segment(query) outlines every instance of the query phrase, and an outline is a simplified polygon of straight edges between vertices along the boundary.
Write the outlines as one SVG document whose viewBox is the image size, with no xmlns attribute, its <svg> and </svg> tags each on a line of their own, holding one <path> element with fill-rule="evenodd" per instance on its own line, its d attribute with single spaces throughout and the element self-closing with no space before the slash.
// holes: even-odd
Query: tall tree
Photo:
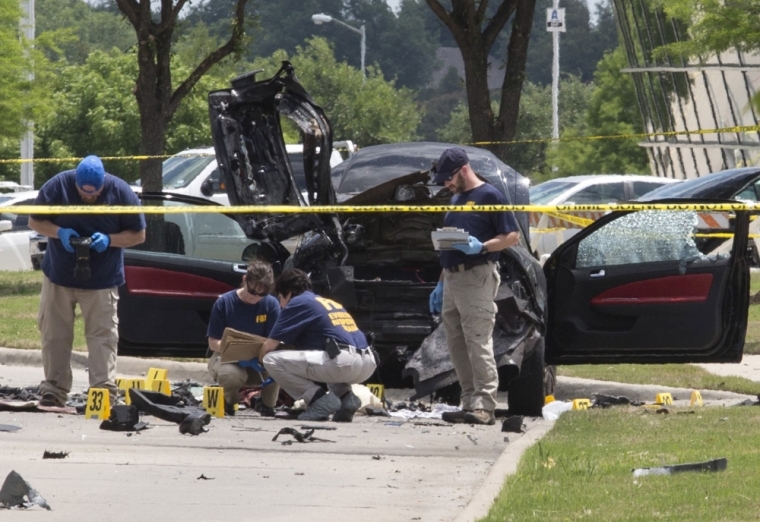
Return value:
<svg viewBox="0 0 760 522">
<path fill-rule="evenodd" d="M 465 80 L 470 123 L 475 143 L 481 143 L 502 159 L 508 159 L 509 147 L 505 142 L 513 141 L 516 132 L 521 94 L 524 81 L 528 47 L 535 8 L 536 0 L 503 0 L 491 16 L 487 17 L 488 0 L 451 0 L 452 10 L 448 10 L 437 0 L 425 0 L 432 10 L 451 32 L 462 54 L 465 67 Z M 487 80 L 489 65 L 489 54 L 497 37 L 511 17 L 512 23 L 510 40 L 507 51 L 506 71 L 499 97 L 498 114 L 492 109 Z"/>
<path fill-rule="evenodd" d="M 162 0 L 156 13 L 151 8 L 152 0 L 115 0 L 118 6 L 137 33 L 137 53 L 138 73 L 134 90 L 140 119 L 141 140 L 140 153 L 151 157 L 165 153 L 167 127 L 181 103 L 205 73 L 224 58 L 240 52 L 244 44 L 244 17 L 247 0 L 237 0 L 229 38 L 225 43 L 210 53 L 174 88 L 171 66 L 172 50 L 178 18 L 187 0 Z M 148 191 L 161 189 L 162 162 L 159 158 L 140 162 L 140 176 L 143 188 Z"/>
</svg>

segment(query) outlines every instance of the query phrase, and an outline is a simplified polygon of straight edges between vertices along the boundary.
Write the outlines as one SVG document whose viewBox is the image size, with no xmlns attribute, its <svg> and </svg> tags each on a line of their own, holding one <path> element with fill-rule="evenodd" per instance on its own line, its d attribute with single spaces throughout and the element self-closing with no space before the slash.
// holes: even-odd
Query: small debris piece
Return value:
<svg viewBox="0 0 760 522">
<path fill-rule="evenodd" d="M 199 480 L 214 480 L 215 478 L 210 477 L 206 477 L 203 473 L 196 479 Z"/>
<path fill-rule="evenodd" d="M 379 455 L 373 455 L 372 458 L 374 460 L 381 460 L 384 458 Z"/>
<path fill-rule="evenodd" d="M 314 428 L 302 433 L 293 428 L 286 427 L 281 429 L 273 438 L 272 441 L 276 441 L 280 435 L 292 435 L 296 441 L 300 443 L 319 442 L 330 442 L 334 443 L 335 441 L 313 437 Z M 282 441 L 282 445 L 289 445 L 293 443 L 293 440 Z"/>
<path fill-rule="evenodd" d="M 523 433 L 523 429 L 524 423 L 523 424 L 524 417 L 516 415 L 507 418 L 503 421 L 501 431 L 504 432 L 508 432 Z"/>
<path fill-rule="evenodd" d="M 295 475 L 300 476 L 302 476 L 306 474 L 301 472 L 300 472 L 296 472 Z"/>
<path fill-rule="evenodd" d="M 372 407 L 368 406 L 364 408 L 364 410 L 367 416 L 379 416 L 390 417 L 390 415 L 385 408 L 377 407 Z"/>
<path fill-rule="evenodd" d="M 477 445 L 477 438 L 468 433 L 467 436 L 470 441 L 473 442 L 474 445 Z"/>
<path fill-rule="evenodd" d="M 632 401 L 628 398 L 624 396 L 613 396 L 601 394 L 593 394 L 592 396 L 594 400 L 593 407 L 607 408 L 612 406 L 621 405 L 630 405 L 639 406 L 644 403 L 637 401 Z"/>
<path fill-rule="evenodd" d="M 5 480 L 0 490 L 0 507 L 8 509 L 17 507 L 22 508 L 29 508 L 36 505 L 51 511 L 51 508 L 43 497 L 35 490 L 15 471 L 11 471 Z M 23 500 L 26 497 L 28 501 Z"/>
<path fill-rule="evenodd" d="M 13 432 L 17 431 L 21 429 L 21 427 L 17 426 L 4 424 L 0 424 L 0 432 Z"/>
<path fill-rule="evenodd" d="M 53 452 L 46 450 L 45 450 L 43 454 L 43 459 L 61 459 L 66 458 L 69 454 L 69 452 Z"/>
<path fill-rule="evenodd" d="M 637 468 L 632 470 L 634 478 L 649 475 L 669 475 L 682 472 L 714 472 L 727 470 L 727 458 L 720 458 L 708 461 L 696 463 L 673 465 L 651 468 Z"/>
<path fill-rule="evenodd" d="M 338 429 L 336 427 L 324 426 L 322 426 L 302 425 L 300 429 L 307 430 L 328 430 L 333 431 Z"/>
</svg>

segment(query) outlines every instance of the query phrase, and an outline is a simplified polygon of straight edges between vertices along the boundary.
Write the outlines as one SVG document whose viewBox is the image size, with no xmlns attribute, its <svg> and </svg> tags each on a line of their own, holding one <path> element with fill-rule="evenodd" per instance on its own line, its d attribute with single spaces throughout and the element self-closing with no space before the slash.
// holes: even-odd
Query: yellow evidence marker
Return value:
<svg viewBox="0 0 760 522">
<path fill-rule="evenodd" d="M 90 388 L 88 391 L 88 396 L 85 411 L 85 418 L 88 419 L 94 417 L 101 420 L 107 420 L 110 416 L 110 397 L 108 389 L 98 388 Z"/>
<path fill-rule="evenodd" d="M 692 392 L 690 402 L 690 407 L 697 406 L 703 406 L 703 400 L 700 392 L 696 390 Z"/>
<path fill-rule="evenodd" d="M 382 400 L 384 395 L 384 385 L 380 384 L 366 384 L 366 386 L 370 391 L 373 395 L 375 395 L 378 399 Z"/>
<path fill-rule="evenodd" d="M 572 410 L 587 410 L 591 405 L 591 404 L 589 399 L 574 399 L 572 405 Z"/>
<path fill-rule="evenodd" d="M 171 391 L 169 381 L 165 379 L 155 379 L 151 381 L 151 385 L 150 390 L 161 393 L 168 396 L 171 396 Z"/>
<path fill-rule="evenodd" d="M 117 380 L 119 389 L 124 390 L 125 394 L 125 401 L 127 405 L 131 405 L 131 400 L 128 389 L 134 388 L 140 390 L 146 389 L 145 381 L 144 379 L 130 378 L 122 378 Z"/>
<path fill-rule="evenodd" d="M 554 396 L 552 395 L 546 395 L 545 398 L 544 404 L 546 405 L 551 403 L 556 401 L 554 400 L 556 400 Z"/>
<path fill-rule="evenodd" d="M 152 381 L 157 380 L 168 380 L 168 370 L 160 368 L 151 367 L 148 371 L 146 377 L 146 389 L 152 390 Z"/>
<path fill-rule="evenodd" d="M 216 386 L 204 387 L 203 400 L 203 405 L 206 412 L 216 417 L 225 417 L 224 406 L 224 392 L 222 387 Z"/>
<path fill-rule="evenodd" d="M 672 405 L 673 403 L 673 399 L 671 394 L 669 393 L 659 393 L 658 395 L 657 393 L 655 400 L 655 404 L 660 405 Z"/>
</svg>

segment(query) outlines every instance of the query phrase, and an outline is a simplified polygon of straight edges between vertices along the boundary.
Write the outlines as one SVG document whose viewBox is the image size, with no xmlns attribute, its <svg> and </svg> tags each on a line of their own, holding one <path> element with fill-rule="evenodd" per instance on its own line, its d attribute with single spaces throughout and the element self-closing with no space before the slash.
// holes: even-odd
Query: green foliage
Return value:
<svg viewBox="0 0 760 522">
<path fill-rule="evenodd" d="M 56 81 L 51 100 L 56 109 L 47 119 L 39 123 L 36 156 L 61 158 L 80 157 L 90 154 L 105 156 L 131 156 L 139 153 L 141 131 L 137 106 L 133 91 L 137 70 L 137 62 L 134 53 L 108 52 L 98 51 L 92 52 L 84 64 L 65 67 Z M 204 76 L 179 108 L 167 130 L 167 151 L 174 153 L 190 147 L 211 144 L 206 97 L 209 90 L 227 86 L 225 82 L 211 76 Z M 128 181 L 138 179 L 137 162 L 129 160 L 113 160 L 104 162 L 108 171 Z M 41 184 L 61 170 L 74 167 L 77 162 L 37 164 L 35 173 L 36 183 Z M 191 68 L 175 58 L 173 73 L 184 78 Z"/>
<path fill-rule="evenodd" d="M 297 46 L 297 53 L 290 58 L 299 79 L 313 98 L 325 111 L 333 127 L 334 140 L 352 140 L 362 146 L 412 140 L 420 120 L 420 115 L 411 90 L 404 88 L 397 89 L 392 81 L 386 81 L 377 67 L 367 67 L 367 81 L 363 81 L 360 71 L 336 60 L 330 45 L 322 38 L 309 39 L 305 47 Z M 258 59 L 253 62 L 251 69 L 264 69 L 263 76 L 273 75 L 279 68 L 282 60 L 290 59 L 285 50 L 279 50 L 267 59 Z"/>
<path fill-rule="evenodd" d="M 672 52 L 678 55 L 685 56 L 711 55 L 735 48 L 743 52 L 760 51 L 760 3 L 756 0 L 651 0 L 654 6 L 663 9 L 668 16 L 682 21 L 689 25 L 689 34 L 690 40 L 665 47 L 664 52 Z"/>
<path fill-rule="evenodd" d="M 521 98 L 519 119 L 515 141 L 548 140 L 551 136 L 552 119 L 551 108 L 551 87 L 537 85 L 526 81 Z M 560 82 L 559 93 L 559 118 L 560 130 L 584 127 L 585 111 L 589 102 L 591 87 L 582 83 L 578 77 L 569 76 Z M 547 150 L 550 145 L 546 142 L 539 143 L 516 143 L 510 147 L 509 157 L 505 159 L 509 165 L 524 174 L 536 178 L 547 177 L 550 168 L 547 163 Z M 470 130 L 468 108 L 462 103 L 453 112 L 450 120 L 441 130 L 438 135 L 440 140 L 455 143 L 472 143 L 472 136 Z M 492 101 L 492 111 L 498 112 L 497 102 Z"/>
<path fill-rule="evenodd" d="M 83 0 L 35 0 L 36 35 L 48 34 L 48 38 L 52 38 L 58 45 L 58 49 L 69 63 L 83 64 L 91 53 L 96 50 L 109 51 L 114 48 L 125 51 L 137 43 L 134 30 L 121 15 L 103 10 L 95 10 Z"/>
<path fill-rule="evenodd" d="M 594 90 L 589 103 L 585 121 L 582 125 L 569 126 L 561 132 L 561 137 L 565 139 L 587 136 L 607 136 L 642 133 L 643 129 L 632 78 L 628 75 L 619 71 L 628 65 L 621 46 L 615 51 L 606 55 L 599 64 L 595 76 Z M 638 140 L 634 138 L 584 141 L 562 141 L 556 149 L 549 152 L 548 161 L 553 163 L 559 168 L 553 177 L 581 174 L 628 173 L 649 173 L 648 159 L 645 151 L 637 145 Z"/>
<path fill-rule="evenodd" d="M 562 76 L 569 74 L 578 76 L 585 82 L 591 82 L 595 66 L 605 53 L 617 47 L 618 41 L 616 26 L 609 0 L 603 2 L 597 5 L 597 25 L 591 25 L 588 6 L 584 0 L 563 0 L 561 5 L 566 11 L 566 22 L 568 31 L 560 34 L 560 72 Z M 546 9 L 552 7 L 552 0 L 537 0 L 533 24 L 531 31 L 526 68 L 528 81 L 544 85 L 550 85 L 552 81 L 552 33 L 546 31 L 545 18 Z M 506 49 L 507 41 L 507 34 L 503 34 L 499 41 L 501 48 Z M 494 49 L 493 56 L 504 56 L 507 52 Z"/>
</svg>

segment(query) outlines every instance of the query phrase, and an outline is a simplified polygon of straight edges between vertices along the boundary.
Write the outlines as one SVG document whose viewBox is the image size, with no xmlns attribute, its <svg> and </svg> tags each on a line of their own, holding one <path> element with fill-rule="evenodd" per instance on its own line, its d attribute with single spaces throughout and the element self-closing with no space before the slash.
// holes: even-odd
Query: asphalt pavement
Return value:
<svg viewBox="0 0 760 522">
<path fill-rule="evenodd" d="M 181 435 L 176 425 L 147 416 L 151 428 L 134 435 L 100 430 L 98 421 L 79 416 L 44 413 L 0 412 L 0 423 L 21 427 L 14 433 L 0 432 L 0 481 L 14 469 L 50 503 L 52 512 L 38 508 L 3 513 L 3 520 L 31 520 L 130 521 L 147 516 L 157 520 L 318 520 L 342 521 L 387 520 L 472 521 L 485 515 L 508 473 L 513 473 L 524 451 L 551 429 L 552 421 L 525 418 L 524 433 L 502 433 L 499 426 L 446 425 L 436 420 L 358 417 L 350 424 L 322 423 L 314 435 L 330 442 L 281 444 L 290 436 L 273 437 L 283 426 L 301 430 L 302 422 L 261 418 L 244 410 L 234 417 L 212 420 L 208 432 L 197 436 Z M 651 402 L 656 393 L 670 391 L 678 404 L 688 404 L 691 390 L 600 382 L 582 379 L 560 378 L 556 396 L 562 400 L 602 393 Z M 0 386 L 35 386 L 42 376 L 38 351 L 0 348 Z M 119 375 L 142 378 L 150 367 L 168 368 L 170 381 L 208 382 L 204 364 L 119 357 Z M 750 356 L 738 365 L 719 365 L 718 369 L 760 381 L 760 357 Z M 87 388 L 86 355 L 74 354 L 74 392 Z M 737 394 L 703 391 L 703 398 L 711 404 L 733 404 L 749 397 Z M 58 460 L 42 459 L 45 450 L 69 452 L 68 457 Z M 410 396 L 410 390 L 388 390 L 394 401 Z M 504 408 L 506 395 L 499 395 Z"/>
</svg>

